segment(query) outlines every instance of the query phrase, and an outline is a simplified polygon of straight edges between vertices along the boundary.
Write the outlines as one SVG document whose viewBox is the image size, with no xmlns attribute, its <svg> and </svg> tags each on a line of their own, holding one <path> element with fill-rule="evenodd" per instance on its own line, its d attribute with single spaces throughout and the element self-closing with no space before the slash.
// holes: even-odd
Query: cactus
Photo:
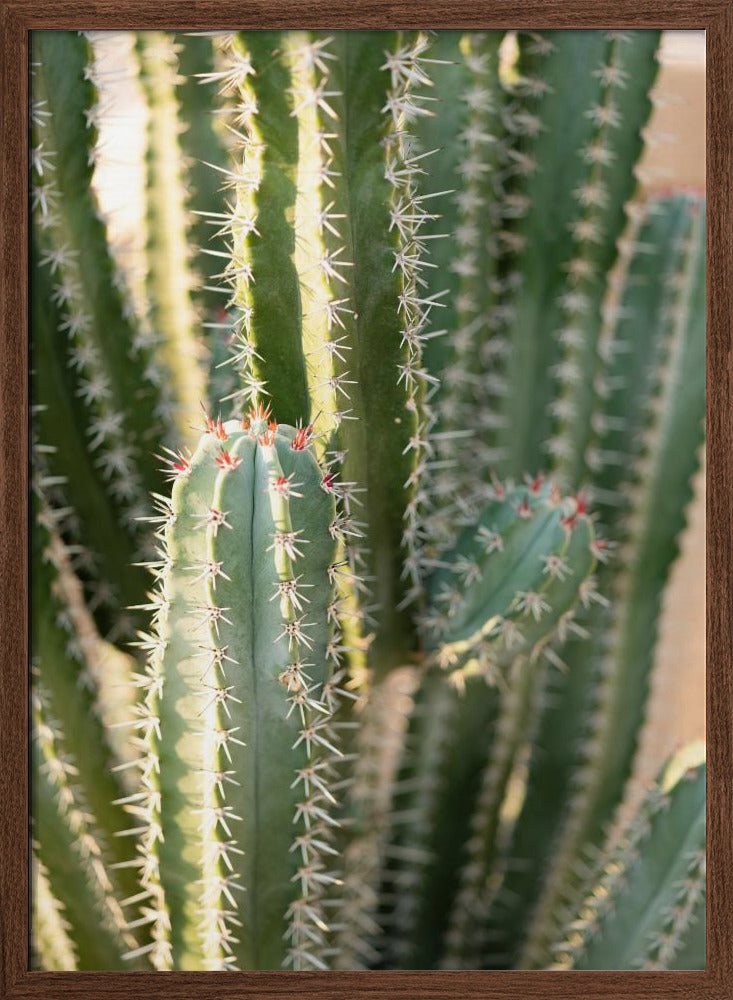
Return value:
<svg viewBox="0 0 733 1000">
<path fill-rule="evenodd" d="M 338 746 L 330 725 L 331 672 L 327 651 L 331 636 L 335 504 L 310 449 L 308 432 L 274 424 L 265 413 L 254 413 L 242 421 L 214 422 L 176 478 L 163 540 L 166 565 L 160 582 L 157 622 L 147 674 L 147 712 L 140 722 L 144 777 L 150 784 L 144 808 L 149 825 L 142 842 L 147 857 L 157 859 L 149 887 L 156 904 L 154 963 L 160 968 L 276 968 L 288 957 L 298 967 L 307 943 L 321 945 L 323 895 L 337 879 L 327 871 L 329 815 L 334 798 L 328 787 Z M 160 762 L 154 778 L 150 759 Z"/>
<path fill-rule="evenodd" d="M 567 632 L 579 596 L 585 603 L 591 599 L 593 588 L 591 577 L 597 549 L 584 497 L 564 499 L 558 490 L 538 477 L 525 488 L 505 488 L 498 482 L 494 488 L 494 499 L 488 503 L 477 524 L 465 527 L 454 548 L 440 562 L 433 576 L 426 585 L 434 610 L 428 617 L 428 647 L 437 642 L 436 658 L 446 667 L 469 656 L 471 664 L 477 658 L 484 672 L 503 667 L 522 655 L 536 658 L 557 629 Z"/>
<path fill-rule="evenodd" d="M 631 770 L 638 732 L 643 718 L 661 592 L 676 551 L 676 537 L 681 527 L 702 434 L 704 386 L 704 328 L 701 309 L 692 323 L 687 303 L 697 296 L 704 296 L 704 227 L 696 203 L 685 200 L 657 206 L 648 226 L 639 234 L 645 239 L 631 267 L 634 273 L 641 260 L 649 273 L 649 248 L 665 244 L 647 243 L 655 229 L 668 247 L 669 263 L 655 273 L 654 282 L 641 284 L 664 318 L 678 318 L 675 326 L 660 325 L 669 342 L 658 347 L 661 357 L 650 371 L 665 371 L 662 386 L 651 384 L 645 407 L 637 416 L 624 398 L 618 399 L 630 427 L 644 428 L 641 461 L 646 472 L 630 483 L 621 455 L 599 469 L 598 482 L 604 489 L 604 518 L 611 540 L 622 547 L 617 558 L 609 560 L 599 577 L 599 585 L 611 603 L 609 608 L 597 607 L 585 626 L 591 638 L 579 640 L 567 657 L 567 683 L 556 692 L 545 725 L 544 753 L 535 777 L 530 773 L 530 787 L 547 789 L 536 798 L 530 827 L 516 831 L 525 841 L 515 849 L 520 857 L 537 859 L 511 880 L 527 881 L 543 860 L 549 872 L 558 872 L 561 857 L 563 876 L 549 881 L 534 913 L 527 958 L 536 942 L 544 957 L 544 942 L 564 920 L 562 893 L 570 893 L 567 902 L 572 910 L 584 885 L 574 886 L 583 845 L 596 840 L 609 820 Z M 637 347 L 631 352 L 614 351 L 615 365 L 633 363 Z M 665 450 L 689 434 L 689 446 L 674 456 Z M 611 369 L 608 384 L 623 387 L 626 379 Z M 554 733 L 561 718 L 567 727 L 560 747 Z M 621 509 L 608 488 L 614 479 L 614 489 L 625 496 Z M 621 317 L 617 343 L 627 336 L 625 320 Z M 576 733 L 569 761 L 567 733 Z M 640 294 L 635 282 L 629 286 L 633 295 Z M 547 835 L 557 828 L 557 841 Z M 506 921 L 506 910 L 496 920 Z"/>
<path fill-rule="evenodd" d="M 34 215 L 33 258 L 36 274 L 33 297 L 33 358 L 44 361 L 37 370 L 37 404 L 47 408 L 39 416 L 39 435 L 52 450 L 51 464 L 56 475 L 65 478 L 60 505 L 72 508 L 77 543 L 82 541 L 88 552 L 84 571 L 100 627 L 109 634 L 110 622 L 107 606 L 114 612 L 138 602 L 145 579 L 131 567 L 144 554 L 137 518 L 147 513 L 149 493 L 163 486 L 152 449 L 164 438 L 171 401 L 160 388 L 166 380 L 151 349 L 151 333 L 134 322 L 133 305 L 107 243 L 105 222 L 100 217 L 91 182 L 96 151 L 96 122 L 101 111 L 94 82 L 97 72 L 87 40 L 71 32 L 39 32 L 35 39 L 32 170 Z M 119 614 L 111 635 L 124 638 L 132 631 Z"/>
<path fill-rule="evenodd" d="M 438 32 L 137 33 L 130 67 L 147 106 L 145 287 L 129 291 L 95 198 L 96 128 L 107 112 L 101 49 L 81 33 L 34 35 L 32 310 L 34 457 L 34 967 L 47 969 L 704 968 L 704 771 L 694 755 L 673 760 L 623 836 L 608 837 L 632 768 L 645 709 L 662 593 L 674 558 L 704 434 L 704 208 L 695 193 L 639 198 L 635 182 L 656 71 L 657 32 Z"/>
<path fill-rule="evenodd" d="M 111 745 L 109 722 L 103 713 L 100 691 L 105 663 L 101 654 L 100 641 L 83 601 L 82 589 L 71 568 L 72 554 L 58 535 L 55 517 L 44 496 L 49 480 L 38 473 L 42 458 L 37 458 L 34 503 L 32 620 L 34 764 L 33 808 L 34 852 L 40 878 L 36 913 L 50 951 L 65 968 L 74 968 L 82 955 L 86 968 L 119 969 L 128 967 L 121 954 L 137 946 L 124 911 L 123 897 L 135 894 L 135 882 L 128 872 L 113 867 L 128 860 L 126 847 L 120 836 L 127 822 L 120 801 L 126 790 L 115 766 L 121 764 Z"/>
<path fill-rule="evenodd" d="M 618 844 L 603 856 L 593 894 L 585 902 L 566 939 L 556 947 L 559 968 L 600 969 L 620 961 L 620 968 L 664 969 L 675 967 L 675 960 L 693 925 L 702 928 L 702 949 L 698 948 L 695 967 L 703 968 L 704 961 L 705 885 L 705 766 L 700 761 L 700 747 L 693 745 L 670 760 Z"/>
<path fill-rule="evenodd" d="M 136 41 L 140 80 L 145 92 L 149 114 L 146 158 L 148 193 L 147 200 L 146 293 L 150 306 L 147 321 L 160 337 L 160 358 L 176 387 L 178 436 L 183 442 L 196 437 L 188 415 L 197 408 L 204 395 L 205 387 L 200 343 L 195 335 L 191 276 L 187 263 L 188 256 L 185 196 L 182 185 L 180 126 L 175 92 L 176 56 L 171 39 L 163 32 L 140 32 Z"/>
</svg>

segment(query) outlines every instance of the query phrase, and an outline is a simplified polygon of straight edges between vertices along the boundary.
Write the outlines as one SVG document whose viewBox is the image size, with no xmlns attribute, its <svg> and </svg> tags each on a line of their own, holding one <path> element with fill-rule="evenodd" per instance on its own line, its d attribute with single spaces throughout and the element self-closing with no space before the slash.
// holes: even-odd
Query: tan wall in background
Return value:
<svg viewBox="0 0 733 1000">
<path fill-rule="evenodd" d="M 650 141 L 641 166 L 659 175 L 651 180 L 652 188 L 681 187 L 703 189 L 705 185 L 705 45 L 703 32 L 670 31 L 665 33 L 660 52 L 661 65 L 655 89 L 655 108 L 649 125 Z M 658 133 L 659 141 L 655 140 L 654 133 Z"/>
</svg>

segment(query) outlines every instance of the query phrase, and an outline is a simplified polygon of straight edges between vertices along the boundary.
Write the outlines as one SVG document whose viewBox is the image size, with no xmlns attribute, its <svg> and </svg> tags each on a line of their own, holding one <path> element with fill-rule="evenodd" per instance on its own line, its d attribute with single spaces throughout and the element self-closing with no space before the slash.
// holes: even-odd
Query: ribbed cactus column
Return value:
<svg viewBox="0 0 733 1000">
<path fill-rule="evenodd" d="M 579 619 L 582 632 L 559 651 L 568 669 L 554 678 L 528 768 L 526 799 L 503 859 L 502 889 L 488 918 L 488 933 L 497 950 L 496 968 L 514 963 L 545 878 L 551 904 L 535 912 L 534 936 L 543 928 L 542 943 L 536 946 L 533 961 L 541 967 L 551 959 L 546 949 L 578 902 L 579 854 L 585 857 L 584 844 L 597 843 L 630 774 L 638 733 L 644 714 L 662 589 L 677 549 L 675 538 L 682 527 L 702 431 L 704 408 L 704 323 L 701 309 L 704 286 L 704 225 L 696 199 L 680 198 L 650 204 L 633 226 L 625 277 L 603 334 L 604 369 L 597 383 L 598 397 L 592 422 L 595 433 L 585 460 L 593 472 L 589 486 L 610 544 L 625 546 L 598 570 L 599 588 L 606 602 Z"/>
<path fill-rule="evenodd" d="M 591 695 L 585 705 L 586 727 L 580 764 L 551 859 L 543 892 L 531 922 L 524 955 L 526 965 L 546 962 L 546 949 L 569 907 L 576 906 L 579 884 L 577 859 L 585 844 L 598 840 L 605 823 L 609 822 L 631 769 L 639 731 L 644 719 L 663 588 L 677 552 L 703 436 L 705 370 L 704 366 L 705 220 L 699 201 L 685 198 L 660 205 L 658 209 L 682 215 L 683 224 L 676 239 L 664 249 L 672 256 L 660 276 L 663 283 L 662 321 L 668 338 L 663 355 L 663 374 L 648 412 L 644 438 L 643 477 L 626 487 L 632 503 L 619 534 L 621 553 L 609 566 L 611 582 L 607 593 L 612 602 L 609 616 L 593 626 L 599 637 Z M 577 647 L 573 664 L 588 664 L 587 648 Z"/>
<path fill-rule="evenodd" d="M 462 37 L 459 51 L 443 53 L 459 65 L 438 68 L 453 86 L 463 85 L 448 103 L 437 86 L 435 116 L 442 126 L 437 136 L 432 116 L 417 123 L 417 132 L 426 152 L 448 142 L 452 148 L 448 157 L 442 153 L 438 158 L 443 190 L 434 204 L 435 212 L 447 216 L 444 231 L 451 237 L 438 242 L 433 255 L 444 267 L 427 278 L 440 291 L 446 269 L 451 294 L 441 304 L 440 325 L 448 327 L 447 337 L 433 330 L 425 348 L 428 366 L 440 380 L 436 409 L 441 429 L 433 436 L 440 462 L 430 480 L 436 511 L 426 527 L 431 549 L 435 541 L 452 542 L 455 529 L 454 503 L 469 508 L 477 500 L 479 510 L 486 496 L 487 481 L 498 456 L 487 438 L 497 419 L 495 394 L 502 392 L 501 381 L 485 373 L 491 358 L 501 354 L 505 343 L 498 322 L 498 290 L 504 283 L 505 260 L 500 274 L 502 187 L 506 172 L 507 145 L 503 135 L 503 122 L 509 114 L 508 98 L 500 78 L 500 49 L 504 32 L 477 33 Z"/>
<path fill-rule="evenodd" d="M 531 743 L 543 689 L 545 661 L 558 662 L 551 645 L 574 628 L 578 605 L 596 598 L 592 575 L 598 548 L 583 497 L 565 497 L 550 484 L 538 479 L 521 488 L 494 483 L 494 496 L 476 524 L 464 528 L 454 548 L 440 559 L 427 585 L 435 610 L 421 621 L 432 657 L 449 675 L 434 670 L 424 677 L 417 692 L 401 769 L 394 790 L 389 843 L 397 845 L 393 855 L 388 847 L 383 879 L 389 890 L 381 915 L 387 961 L 411 968 L 432 967 L 443 953 L 449 966 L 476 967 L 485 943 L 476 920 L 485 908 L 507 789 L 518 760 Z M 459 693 L 449 690 L 448 677 Z M 471 963 L 462 964 L 470 951 Z"/>
<path fill-rule="evenodd" d="M 139 501 L 145 490 L 157 488 L 159 481 L 152 449 L 161 436 L 162 403 L 160 385 L 163 379 L 151 356 L 150 343 L 136 330 L 134 314 L 108 248 L 105 223 L 100 216 L 91 183 L 97 151 L 95 123 L 100 112 L 94 80 L 96 71 L 87 39 L 77 33 L 47 31 L 34 35 L 35 74 L 32 86 L 41 116 L 34 158 L 34 196 L 39 208 L 39 244 L 43 249 L 42 262 L 57 280 L 56 303 L 62 303 L 69 316 L 67 328 L 74 343 L 69 362 L 82 376 L 79 395 L 96 413 L 90 448 L 100 453 L 99 464 L 129 508 Z"/>
<path fill-rule="evenodd" d="M 159 352 L 174 387 L 177 405 L 176 420 L 179 438 L 190 443 L 196 436 L 190 416 L 204 400 L 205 387 L 201 344 L 197 337 L 191 292 L 193 280 L 188 264 L 190 251 L 187 245 L 186 177 L 182 169 L 179 110 L 175 89 L 177 67 L 175 48 L 171 37 L 166 32 L 138 32 L 135 45 L 140 80 L 147 104 L 146 195 L 146 288 L 148 299 L 150 325 L 160 339 Z"/>
<path fill-rule="evenodd" d="M 644 147 L 641 132 L 652 109 L 651 90 L 657 71 L 656 50 L 659 36 L 654 32 L 608 32 L 606 56 L 592 74 L 599 84 L 597 98 L 584 114 L 594 129 L 582 151 L 583 173 L 574 192 L 575 214 L 569 226 L 570 256 L 563 267 L 567 275 L 567 289 L 559 298 L 560 314 L 556 335 L 562 354 L 551 374 L 557 377 L 556 398 L 548 409 L 554 420 L 553 436 L 548 445 L 562 481 L 572 486 L 587 481 L 589 471 L 585 463 L 588 442 L 593 436 L 592 416 L 596 405 L 596 380 L 604 375 L 600 339 L 604 329 L 602 306 L 606 293 L 608 275 L 617 255 L 630 206 L 626 204 L 637 186 L 634 168 Z"/>
<path fill-rule="evenodd" d="M 466 861 L 466 847 L 473 810 L 486 761 L 487 735 L 495 730 L 500 707 L 500 694 L 480 677 L 469 677 L 463 691 L 456 691 L 441 670 L 433 669 L 420 679 L 410 711 L 399 768 L 392 785 L 388 819 L 389 831 L 383 851 L 383 868 L 381 876 L 379 922 L 383 932 L 378 944 L 384 968 L 422 968 L 437 965 L 450 907 L 461 868 Z"/>
<path fill-rule="evenodd" d="M 581 485 L 572 463 L 575 450 L 588 430 L 604 277 L 616 256 L 616 242 L 625 227 L 624 204 L 636 187 L 633 169 L 642 149 L 641 132 L 652 106 L 648 96 L 657 69 L 654 54 L 659 39 L 656 32 L 559 31 L 545 33 L 538 39 L 520 35 L 519 71 L 540 85 L 545 95 L 537 105 L 535 126 L 518 155 L 524 159 L 522 192 L 527 209 L 516 223 L 509 221 L 510 234 L 519 249 L 512 262 L 523 275 L 507 334 L 509 347 L 504 368 L 511 390 L 502 397 L 499 445 L 506 450 L 502 467 L 506 474 L 521 474 L 545 464 L 547 451 L 568 461 L 567 482 L 572 488 Z"/>
<path fill-rule="evenodd" d="M 165 567 L 150 668 L 147 707 L 143 707 L 143 741 L 159 763 L 159 779 L 149 769 L 148 823 L 159 833 L 145 842 L 151 860 L 149 886 L 156 900 L 154 961 L 159 967 L 275 969 L 289 963 L 296 968 L 321 968 L 325 941 L 324 899 L 335 882 L 329 853 L 332 759 L 338 756 L 324 687 L 330 679 L 329 647 L 334 575 L 334 498 L 312 453 L 308 432 L 277 425 L 260 409 L 239 421 L 211 422 L 191 460 L 178 463 L 165 533 Z"/>
<path fill-rule="evenodd" d="M 555 950 L 557 968 L 592 969 L 609 968 L 655 970 L 705 968 L 705 915 L 706 773 L 703 744 L 693 744 L 673 756 L 617 844 L 603 853 L 598 869 L 599 879 Z"/>
<path fill-rule="evenodd" d="M 413 147 L 411 131 L 414 120 L 428 112 L 431 61 L 429 41 L 418 33 L 343 32 L 329 46 L 335 58 L 328 64 L 327 100 L 332 115 L 319 105 L 319 127 L 332 157 L 333 181 L 332 213 L 345 219 L 323 235 L 329 257 L 355 265 L 342 271 L 345 281 L 333 285 L 336 298 L 342 298 L 340 329 L 333 331 L 342 344 L 341 356 L 334 359 L 335 375 L 343 382 L 345 418 L 340 426 L 337 447 L 344 450 L 344 477 L 362 491 L 360 514 L 365 520 L 366 567 L 375 605 L 376 634 L 369 656 L 379 677 L 414 654 L 415 640 L 411 611 L 402 609 L 422 596 L 424 475 L 432 453 L 428 437 L 433 421 L 426 397 L 432 383 L 421 356 L 435 298 L 426 293 L 426 275 L 430 269 L 429 245 L 422 232 L 431 215 L 431 184 L 420 185 L 421 178 L 428 175 L 428 163 Z"/>
<path fill-rule="evenodd" d="M 55 475 L 66 479 L 59 505 L 72 509 L 67 524 L 74 541 L 84 547 L 77 559 L 99 627 L 112 638 L 126 634 L 129 624 L 120 608 L 140 601 L 145 575 L 131 565 L 142 557 L 141 527 L 137 519 L 148 512 L 149 492 L 160 488 L 161 481 L 153 451 L 168 439 L 172 391 L 154 351 L 155 335 L 138 325 L 133 304 L 109 246 L 107 225 L 101 216 L 92 184 L 99 152 L 97 126 L 103 113 L 96 82 L 102 72 L 85 35 L 69 31 L 36 32 L 33 37 L 32 116 L 32 199 L 34 219 L 31 259 L 34 269 L 32 285 L 33 392 L 40 436 L 53 449 L 48 464 Z"/>
<path fill-rule="evenodd" d="M 37 470 L 33 510 L 35 521 L 32 536 L 32 613 L 33 833 L 37 841 L 33 905 L 34 947 L 44 967 L 47 960 L 78 970 L 133 969 L 137 963 L 122 961 L 122 953 L 137 948 L 138 936 L 128 925 L 124 897 L 137 891 L 132 872 L 116 870 L 115 866 L 128 867 L 133 851 L 122 835 L 127 821 L 119 801 L 128 790 L 116 765 L 121 763 L 113 751 L 100 696 L 101 646 L 83 602 L 81 585 L 71 570 L 73 554 L 64 544 L 56 531 L 55 514 L 43 497 L 45 486 Z"/>
<path fill-rule="evenodd" d="M 62 282 L 58 282 L 48 267 L 40 267 L 40 248 L 33 243 L 30 260 L 34 270 L 31 291 L 33 380 L 32 389 L 37 429 L 50 451 L 46 460 L 55 485 L 47 492 L 57 510 L 65 513 L 63 529 L 76 543 L 84 543 L 74 557 L 78 571 L 86 577 L 89 600 L 100 629 L 112 639 L 126 633 L 120 606 L 137 604 L 146 587 L 145 571 L 132 563 L 139 557 L 140 525 L 131 519 L 129 489 L 136 498 L 140 487 L 134 474 L 130 483 L 115 475 L 111 482 L 106 445 L 115 446 L 104 434 L 104 427 L 122 426 L 103 401 L 105 412 L 101 414 L 90 408 L 80 394 L 96 377 L 75 367 L 74 360 L 83 351 L 95 358 L 94 350 L 70 334 L 75 312 L 57 301 Z"/>
<path fill-rule="evenodd" d="M 229 39 L 222 82 L 235 96 L 232 121 L 236 134 L 233 167 L 224 174 L 235 195 L 223 226 L 231 237 L 231 260 L 225 276 L 232 289 L 235 331 L 231 362 L 240 370 L 241 386 L 232 397 L 249 403 L 266 399 L 289 422 L 313 422 L 332 453 L 329 460 L 344 469 L 345 486 L 362 505 L 368 553 L 363 567 L 352 558 L 347 569 L 357 587 L 365 575 L 373 587 L 378 624 L 370 658 L 381 675 L 415 653 L 415 634 L 407 604 L 421 595 L 423 476 L 432 454 L 427 437 L 432 421 L 425 390 L 434 382 L 422 364 L 422 346 L 435 297 L 424 295 L 428 245 L 421 229 L 431 217 L 429 196 L 419 190 L 419 178 L 427 172 L 409 139 L 410 123 L 426 110 L 415 91 L 430 84 L 428 42 L 421 34 L 351 32 L 332 38 L 320 34 L 244 33 Z"/>
<path fill-rule="evenodd" d="M 223 266 L 221 254 L 225 246 L 221 235 L 222 213 L 226 206 L 226 195 L 221 189 L 221 171 L 228 162 L 224 124 L 216 113 L 214 84 L 218 80 L 215 64 L 215 39 L 207 33 L 182 33 L 175 36 L 178 74 L 173 78 L 180 122 L 178 140 L 182 157 L 181 166 L 185 189 L 189 251 L 192 255 L 196 281 L 193 291 L 194 298 L 206 318 L 210 319 L 224 304 L 216 279 Z M 218 222 L 207 217 L 207 213 L 219 213 Z M 226 338 L 219 335 L 218 339 L 224 346 Z M 202 251 L 215 250 L 214 254 Z"/>
</svg>

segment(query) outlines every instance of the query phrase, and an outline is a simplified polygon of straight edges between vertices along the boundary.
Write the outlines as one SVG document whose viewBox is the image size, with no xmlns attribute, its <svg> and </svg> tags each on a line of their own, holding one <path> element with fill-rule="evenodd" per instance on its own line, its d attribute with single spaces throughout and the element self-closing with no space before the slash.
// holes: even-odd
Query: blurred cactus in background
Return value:
<svg viewBox="0 0 733 1000">
<path fill-rule="evenodd" d="M 42 969 L 703 968 L 705 963 L 705 769 L 699 746 L 671 760 L 627 827 L 617 823 L 645 715 L 662 595 L 675 557 L 701 449 L 705 406 L 705 204 L 697 193 L 639 194 L 636 176 L 657 68 L 658 32 L 348 32 L 136 33 L 128 59 L 147 103 L 144 260 L 112 239 L 95 194 L 105 70 L 100 37 L 61 31 L 34 33 L 32 93 L 33 641 L 33 964 Z"/>
</svg>

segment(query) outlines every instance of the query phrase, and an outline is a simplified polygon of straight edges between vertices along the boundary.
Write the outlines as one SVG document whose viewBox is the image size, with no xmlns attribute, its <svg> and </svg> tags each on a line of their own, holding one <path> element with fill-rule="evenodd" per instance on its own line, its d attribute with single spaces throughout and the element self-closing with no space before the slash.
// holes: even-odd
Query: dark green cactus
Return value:
<svg viewBox="0 0 733 1000">
<path fill-rule="evenodd" d="M 622 838 L 606 839 L 630 777 L 647 700 L 660 604 L 691 494 L 704 417 L 704 201 L 691 194 L 636 201 L 636 173 L 656 70 L 657 32 L 342 32 L 266 31 L 223 34 L 137 33 L 131 70 L 141 86 L 147 117 L 144 288 L 129 296 L 95 203 L 96 126 L 104 119 L 106 78 L 85 35 L 60 31 L 35 35 L 32 118 L 34 423 L 37 526 L 34 533 L 34 967 L 47 969 L 696 968 L 704 967 L 704 770 L 682 779 L 675 760 Z M 97 669 L 96 653 L 134 627 L 142 610 L 154 619 L 113 668 Z M 140 562 L 156 577 L 149 593 Z"/>
<path fill-rule="evenodd" d="M 231 79 L 238 82 L 241 109 L 235 117 L 242 142 L 229 177 L 237 198 L 229 224 L 233 254 L 229 277 L 237 310 L 234 352 L 242 371 L 241 399 L 256 401 L 266 395 L 281 420 L 314 422 L 318 430 L 333 435 L 331 446 L 343 458 L 344 478 L 364 495 L 358 498 L 365 522 L 365 558 L 379 625 L 371 650 L 374 667 L 380 674 L 406 660 L 415 645 L 414 623 L 401 606 L 420 590 L 419 477 L 428 456 L 425 438 L 430 420 L 424 397 L 430 378 L 420 360 L 432 301 L 422 296 L 426 251 L 419 232 L 430 217 L 429 202 L 415 190 L 422 163 L 407 150 L 403 132 L 406 117 L 422 108 L 410 87 L 428 79 L 422 62 L 423 39 L 354 31 L 330 39 L 283 33 L 239 36 L 230 43 Z"/>
<path fill-rule="evenodd" d="M 130 566 L 145 552 L 136 518 L 147 513 L 149 492 L 159 489 L 162 482 L 153 452 L 166 437 L 166 421 L 171 402 L 163 388 L 165 378 L 151 350 L 151 336 L 135 320 L 133 306 L 107 244 L 105 224 L 100 216 L 91 183 L 96 153 L 96 120 L 100 113 L 90 46 L 84 37 L 72 32 L 39 32 L 34 36 L 33 199 L 35 220 L 32 253 L 35 269 L 32 315 L 34 360 L 37 364 L 36 403 L 40 406 L 39 435 L 52 450 L 50 464 L 56 475 L 65 478 L 62 505 L 73 509 L 77 539 L 89 550 L 85 574 L 89 579 L 90 597 L 101 628 L 117 637 L 129 631 L 118 611 L 139 599 L 145 579 Z M 107 608 L 118 614 L 113 625 Z"/>
<path fill-rule="evenodd" d="M 611 603 L 607 611 L 598 607 L 599 620 L 586 623 L 592 640 L 578 642 L 569 659 L 568 696 L 580 717 L 580 753 L 571 767 L 577 776 L 560 813 L 562 823 L 550 867 L 559 877 L 548 884 L 534 916 L 527 949 L 537 934 L 539 962 L 545 962 L 544 944 L 539 944 L 577 900 L 573 874 L 584 846 L 597 840 L 611 816 L 631 771 L 638 733 L 644 717 L 662 591 L 677 550 L 677 536 L 682 527 L 703 434 L 705 325 L 703 310 L 689 305 L 704 298 L 704 224 L 697 201 L 684 200 L 655 208 L 661 218 L 668 212 L 681 221 L 680 235 L 657 249 L 668 255 L 668 264 L 657 272 L 662 294 L 660 329 L 667 335 L 661 384 L 652 385 L 643 419 L 647 424 L 638 481 L 624 484 L 630 507 L 612 537 L 623 548 L 602 575 L 601 585 Z M 559 698 L 553 710 L 568 722 L 572 721 Z M 623 385 L 623 381 L 610 371 L 609 384 Z M 580 673 L 589 661 L 595 665 L 594 674 Z M 651 295 L 661 294 L 652 284 Z"/>
<path fill-rule="evenodd" d="M 215 65 L 216 49 L 214 39 L 206 33 L 198 34 L 186 33 L 175 36 L 175 48 L 177 55 L 177 73 L 174 79 L 175 93 L 180 119 L 178 140 L 181 148 L 186 207 L 188 211 L 188 237 L 193 265 L 200 271 L 193 293 L 207 319 L 222 306 L 222 299 L 216 278 L 223 266 L 221 254 L 225 249 L 220 234 L 222 214 L 226 206 L 220 171 L 229 164 L 223 123 L 219 121 L 213 106 L 214 87 L 217 80 Z M 219 213 L 220 222 L 206 218 L 206 213 Z"/>
</svg>

